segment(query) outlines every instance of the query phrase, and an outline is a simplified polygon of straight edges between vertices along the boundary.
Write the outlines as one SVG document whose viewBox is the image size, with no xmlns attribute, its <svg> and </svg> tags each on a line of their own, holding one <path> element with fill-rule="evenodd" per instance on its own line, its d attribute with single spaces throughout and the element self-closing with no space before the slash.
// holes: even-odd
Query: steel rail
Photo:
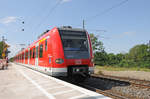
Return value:
<svg viewBox="0 0 150 99">
<path fill-rule="evenodd" d="M 113 93 L 109 91 L 105 91 L 98 89 L 94 87 L 88 86 L 90 85 L 86 85 L 83 83 L 79 83 L 77 84 L 83 87 L 96 92 L 100 94 L 102 94 L 106 96 L 110 97 L 114 99 L 130 99 L 128 98 L 127 97 L 116 94 Z"/>
<path fill-rule="evenodd" d="M 92 77 L 96 78 L 105 79 L 113 81 L 124 82 L 125 83 L 129 83 L 129 84 L 137 87 L 146 88 L 150 88 L 150 81 L 148 81 L 136 79 L 127 78 L 123 77 L 119 77 L 106 75 L 94 75 L 96 74 L 92 75 Z M 148 84 L 143 84 L 146 83 Z"/>
</svg>

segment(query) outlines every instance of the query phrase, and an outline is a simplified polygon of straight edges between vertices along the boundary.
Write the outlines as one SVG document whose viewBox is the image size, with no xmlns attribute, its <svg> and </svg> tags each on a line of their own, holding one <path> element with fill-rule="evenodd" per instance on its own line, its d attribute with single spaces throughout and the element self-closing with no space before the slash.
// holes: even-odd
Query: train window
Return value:
<svg viewBox="0 0 150 99">
<path fill-rule="evenodd" d="M 30 60 L 32 56 L 32 49 L 30 49 Z"/>
<path fill-rule="evenodd" d="M 86 32 L 82 32 L 70 31 L 60 31 L 60 33 L 64 49 L 64 51 L 88 51 L 88 42 L 86 34 Z"/>
<path fill-rule="evenodd" d="M 36 58 L 38 58 L 38 45 L 36 48 Z"/>
<path fill-rule="evenodd" d="M 35 58 L 35 48 L 33 48 L 33 53 L 32 58 Z"/>
<path fill-rule="evenodd" d="M 39 50 L 39 57 L 42 58 L 43 56 L 43 44 L 41 44 Z"/>
<path fill-rule="evenodd" d="M 25 59 L 28 59 L 28 50 L 25 55 Z"/>
<path fill-rule="evenodd" d="M 27 60 L 28 58 L 28 50 L 27 52 Z"/>
<path fill-rule="evenodd" d="M 45 51 L 47 51 L 47 38 L 45 41 Z"/>
<path fill-rule="evenodd" d="M 23 58 L 24 54 L 23 52 L 22 55 L 22 61 L 24 58 L 24 56 Z"/>
<path fill-rule="evenodd" d="M 28 50 L 28 60 L 30 57 L 30 50 Z"/>
<path fill-rule="evenodd" d="M 25 53 L 23 53 L 23 61 L 24 59 Z"/>
</svg>

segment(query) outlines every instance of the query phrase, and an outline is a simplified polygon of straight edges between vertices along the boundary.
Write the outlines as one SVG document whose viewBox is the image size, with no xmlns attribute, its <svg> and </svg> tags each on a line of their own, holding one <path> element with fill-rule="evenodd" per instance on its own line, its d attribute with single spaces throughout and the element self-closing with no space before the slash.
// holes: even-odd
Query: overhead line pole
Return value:
<svg viewBox="0 0 150 99">
<path fill-rule="evenodd" d="M 83 18 L 83 29 L 85 29 L 85 20 Z"/>
</svg>

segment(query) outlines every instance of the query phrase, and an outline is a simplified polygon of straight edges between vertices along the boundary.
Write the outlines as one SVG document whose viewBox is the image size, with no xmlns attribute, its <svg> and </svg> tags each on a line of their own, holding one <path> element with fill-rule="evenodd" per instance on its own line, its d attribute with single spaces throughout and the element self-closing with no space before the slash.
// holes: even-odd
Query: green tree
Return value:
<svg viewBox="0 0 150 99">
<path fill-rule="evenodd" d="M 94 54 L 94 60 L 95 64 L 100 65 L 102 66 L 106 64 L 107 60 L 107 54 L 104 50 L 104 48 L 103 43 L 99 40 L 98 39 L 94 34 L 90 34 L 90 37 L 91 41 Z"/>
<path fill-rule="evenodd" d="M 95 34 L 90 34 L 91 42 L 92 42 L 92 46 L 94 53 L 94 61 L 96 65 L 101 65 L 101 66 L 105 65 L 116 66 L 127 67 L 131 67 L 135 66 L 142 67 L 150 68 L 150 46 L 143 44 L 134 46 L 134 47 L 130 49 L 129 53 L 124 54 L 120 53 L 115 55 L 115 54 L 112 53 L 108 54 L 104 51 L 104 47 L 102 42 L 99 40 L 97 39 L 99 38 L 94 35 Z"/>
<path fill-rule="evenodd" d="M 91 42 L 92 44 L 92 46 L 94 53 L 97 52 L 104 52 L 104 48 L 103 43 L 99 40 L 98 39 L 92 32 L 90 35 Z"/>
<path fill-rule="evenodd" d="M 129 59 L 133 61 L 136 66 L 146 67 L 150 67 L 150 47 L 148 45 L 142 44 L 141 45 L 137 45 L 130 49 L 129 54 Z"/>
<path fill-rule="evenodd" d="M 107 64 L 108 60 L 107 53 L 105 52 L 95 52 L 94 56 L 95 54 L 94 59 L 96 65 L 100 65 L 103 66 Z"/>
<path fill-rule="evenodd" d="M 112 66 L 116 64 L 117 64 L 117 60 L 116 55 L 112 54 L 114 53 L 109 53 L 111 54 L 108 54 L 108 65 L 112 65 Z"/>
</svg>

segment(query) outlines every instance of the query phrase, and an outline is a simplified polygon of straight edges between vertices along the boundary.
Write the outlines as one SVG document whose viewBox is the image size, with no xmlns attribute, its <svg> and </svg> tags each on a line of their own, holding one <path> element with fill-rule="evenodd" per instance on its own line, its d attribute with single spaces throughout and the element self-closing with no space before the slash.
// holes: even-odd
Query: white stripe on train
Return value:
<svg viewBox="0 0 150 99">
<path fill-rule="evenodd" d="M 54 68 L 46 67 L 31 65 L 28 64 L 16 63 L 19 64 L 33 69 L 47 74 L 53 76 L 67 76 L 67 68 Z M 89 67 L 89 72 L 93 74 L 94 72 L 94 67 Z"/>
</svg>

